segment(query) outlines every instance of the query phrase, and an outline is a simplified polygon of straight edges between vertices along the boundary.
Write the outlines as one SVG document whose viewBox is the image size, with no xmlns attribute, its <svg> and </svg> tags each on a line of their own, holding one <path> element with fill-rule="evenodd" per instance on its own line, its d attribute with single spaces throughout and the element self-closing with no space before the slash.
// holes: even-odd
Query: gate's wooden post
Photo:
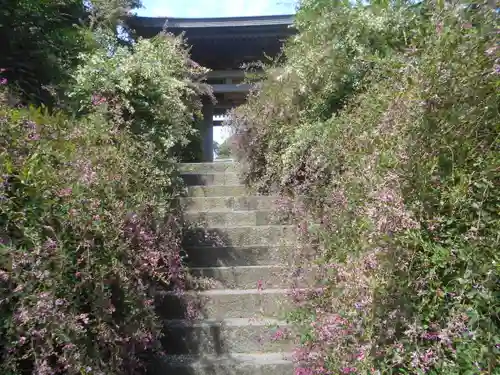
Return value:
<svg viewBox="0 0 500 375">
<path fill-rule="evenodd" d="M 209 99 L 203 101 L 203 121 L 202 136 L 203 158 L 203 162 L 212 162 L 214 158 L 213 151 L 213 123 L 214 107 L 214 103 Z"/>
</svg>

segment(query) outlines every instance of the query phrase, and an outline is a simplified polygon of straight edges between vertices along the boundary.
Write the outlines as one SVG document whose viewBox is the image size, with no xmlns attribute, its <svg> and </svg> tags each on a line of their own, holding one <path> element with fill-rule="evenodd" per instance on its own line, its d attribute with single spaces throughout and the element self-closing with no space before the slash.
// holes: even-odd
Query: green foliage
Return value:
<svg viewBox="0 0 500 375">
<path fill-rule="evenodd" d="M 246 166 L 246 182 L 262 190 L 275 190 L 284 197 L 283 209 L 294 217 L 303 241 L 294 265 L 306 270 L 317 264 L 324 289 L 322 293 L 292 292 L 297 308 L 289 317 L 302 328 L 302 344 L 297 350 L 297 361 L 308 363 L 299 374 L 368 373 L 499 374 L 500 314 L 499 264 L 500 198 L 498 188 L 500 101 L 499 93 L 500 59 L 496 13 L 486 6 L 471 8 L 448 4 L 441 8 L 431 4 L 373 3 L 363 6 L 316 0 L 305 0 L 297 16 L 298 35 L 286 47 L 287 64 L 270 70 L 261 90 L 252 94 L 247 104 L 234 111 L 231 121 L 236 128 L 238 157 Z M 306 255 L 314 249 L 314 263 Z"/>
<path fill-rule="evenodd" d="M 2 54 L 0 54 L 0 68 L 6 69 L 5 75 L 12 89 L 16 88 L 24 100 L 37 104 L 41 103 L 54 104 L 54 96 L 58 89 L 58 85 L 63 85 L 68 76 L 69 71 L 77 64 L 77 54 L 85 48 L 83 41 L 83 31 L 78 27 L 79 21 L 84 15 L 82 0 L 53 1 L 8 0 L 3 2 L 0 11 L 0 45 L 2 45 Z"/>
<path fill-rule="evenodd" d="M 57 111 L 50 114 L 35 108 L 12 108 L 5 105 L 6 88 L 0 88 L 0 194 L 0 373 L 17 374 L 131 374 L 141 370 L 150 354 L 160 349 L 159 339 L 161 326 L 152 301 L 160 297 L 153 290 L 184 290 L 186 280 L 181 261 L 179 215 L 169 203 L 179 194 L 172 154 L 175 145 L 184 145 L 192 133 L 192 122 L 199 109 L 198 87 L 190 78 L 198 72 L 189 66 L 181 40 L 163 35 L 151 41 L 141 40 L 131 49 L 115 46 L 113 55 L 98 49 L 82 56 L 70 92 L 71 104 L 79 103 L 79 113 L 74 117 Z"/>
<path fill-rule="evenodd" d="M 167 275 L 160 259 L 175 256 L 175 238 L 165 238 L 173 234 L 153 225 L 163 214 L 161 207 L 170 196 L 167 190 L 172 186 L 167 174 L 152 169 L 156 149 L 146 142 L 138 143 L 132 135 L 111 125 L 98 114 L 77 122 L 61 116 L 48 116 L 34 110 L 12 110 L 2 107 L 0 114 L 1 124 L 0 166 L 2 178 L 0 196 L 1 277 L 2 281 L 1 372 L 17 374 L 34 372 L 43 374 L 64 369 L 71 374 L 79 374 L 87 367 L 106 373 L 120 373 L 131 367 L 137 367 L 139 351 L 153 344 L 159 330 L 153 308 L 146 303 L 149 299 L 147 287 L 153 277 Z M 164 254 L 157 253 L 163 246 Z"/>
<path fill-rule="evenodd" d="M 232 157 L 231 142 L 231 138 L 232 137 L 228 138 L 218 147 L 217 154 L 217 156 L 220 158 L 230 158 Z"/>
<path fill-rule="evenodd" d="M 140 6 L 140 1 L 134 0 L 95 1 L 69 0 L 50 1 L 46 0 L 5 0 L 0 10 L 0 43 L 2 50 L 0 57 L 0 69 L 5 69 L 3 76 L 7 78 L 10 89 L 15 91 L 24 104 L 29 103 L 37 105 L 43 104 L 51 107 L 64 106 L 64 92 L 71 84 L 70 75 L 77 65 L 79 53 L 91 51 L 96 46 L 96 35 L 91 31 L 100 30 L 110 30 L 116 35 L 116 27 L 131 10 Z"/>
<path fill-rule="evenodd" d="M 68 96 L 78 100 L 80 113 L 84 113 L 95 105 L 106 103 L 110 118 L 123 120 L 122 126 L 126 126 L 135 134 L 156 142 L 157 147 L 166 153 L 177 143 L 188 144 L 188 137 L 193 131 L 194 114 L 200 116 L 201 102 L 195 99 L 201 91 L 189 78 L 205 71 L 201 67 L 190 67 L 187 63 L 188 55 L 185 51 L 182 39 L 162 34 L 152 39 L 139 39 L 132 48 L 115 45 L 111 57 L 107 49 L 99 49 L 91 53 L 81 55 L 82 64 L 77 70 L 75 76 L 75 84 Z"/>
<path fill-rule="evenodd" d="M 87 14 L 89 19 L 89 26 L 91 30 L 104 27 L 112 30 L 118 25 L 123 25 L 123 19 L 129 15 L 131 10 L 143 7 L 142 6 L 142 1 L 138 0 L 91 0 L 89 1 L 85 1 Z"/>
</svg>

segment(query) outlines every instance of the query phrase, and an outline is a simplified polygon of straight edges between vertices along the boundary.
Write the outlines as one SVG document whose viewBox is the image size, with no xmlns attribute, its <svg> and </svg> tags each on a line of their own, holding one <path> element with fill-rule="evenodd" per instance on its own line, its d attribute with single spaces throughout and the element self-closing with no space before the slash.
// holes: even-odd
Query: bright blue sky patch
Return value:
<svg viewBox="0 0 500 375">
<path fill-rule="evenodd" d="M 206 17 L 230 17 L 245 16 L 276 15 L 291 14 L 295 13 L 296 0 L 143 0 L 144 9 L 137 10 L 137 14 L 141 16 L 158 17 L 191 17 L 195 18 Z"/>
</svg>

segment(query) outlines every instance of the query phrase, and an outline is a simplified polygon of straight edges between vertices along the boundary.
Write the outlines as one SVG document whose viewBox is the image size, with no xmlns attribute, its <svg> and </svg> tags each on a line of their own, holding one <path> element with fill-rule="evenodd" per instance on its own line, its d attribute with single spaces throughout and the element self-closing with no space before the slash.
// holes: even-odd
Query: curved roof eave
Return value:
<svg viewBox="0 0 500 375">
<path fill-rule="evenodd" d="M 192 28 L 221 28 L 228 27 L 271 26 L 289 26 L 293 25 L 294 15 L 275 15 L 271 16 L 232 17 L 216 18 L 182 18 L 160 17 L 144 17 L 134 16 L 130 18 L 127 23 L 133 27 L 162 29 L 166 24 L 168 28 L 182 29 L 185 30 Z"/>
</svg>

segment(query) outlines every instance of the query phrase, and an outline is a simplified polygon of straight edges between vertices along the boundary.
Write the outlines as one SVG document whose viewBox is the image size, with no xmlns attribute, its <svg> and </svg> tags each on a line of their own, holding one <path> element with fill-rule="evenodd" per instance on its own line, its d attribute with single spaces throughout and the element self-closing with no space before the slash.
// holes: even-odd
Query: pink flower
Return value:
<svg viewBox="0 0 500 375">
<path fill-rule="evenodd" d="M 116 310 L 115 306 L 112 304 L 110 304 L 107 309 L 107 311 L 109 314 L 113 314 Z"/>
<path fill-rule="evenodd" d="M 40 134 L 35 132 L 28 134 L 28 139 L 34 141 L 40 140 Z"/>
<path fill-rule="evenodd" d="M 271 339 L 272 341 L 276 341 L 284 339 L 285 335 L 285 332 L 283 330 L 279 329 L 272 335 Z"/>
<path fill-rule="evenodd" d="M 95 94 L 93 94 L 91 100 L 92 104 L 95 106 L 102 104 L 106 102 L 106 98 L 102 96 Z"/>
<path fill-rule="evenodd" d="M 75 345 L 71 343 L 68 343 L 63 346 L 63 350 L 71 350 L 75 348 Z"/>
<path fill-rule="evenodd" d="M 8 82 L 9 81 L 5 78 L 0 78 L 0 85 L 6 85 Z"/>
<path fill-rule="evenodd" d="M 487 56 L 491 56 L 495 55 L 496 51 L 500 48 L 498 46 L 494 46 L 490 48 L 485 51 L 485 53 Z"/>
<path fill-rule="evenodd" d="M 342 369 L 342 373 L 345 374 L 349 374 L 354 373 L 356 372 L 356 368 L 352 367 L 346 367 Z"/>
<path fill-rule="evenodd" d="M 0 270 L 0 281 L 5 282 L 7 282 L 9 279 L 9 275 L 6 271 L 2 270 Z"/>
<path fill-rule="evenodd" d="M 298 227 L 299 233 L 303 235 L 307 234 L 308 230 L 308 225 L 307 221 L 304 221 L 300 223 L 299 222 Z"/>
<path fill-rule="evenodd" d="M 88 314 L 83 313 L 85 314 L 80 314 L 77 318 L 83 322 L 84 324 L 88 324 L 89 322 Z"/>
<path fill-rule="evenodd" d="M 440 336 L 438 333 L 434 332 L 426 332 L 423 336 L 424 339 L 431 340 L 437 340 L 441 337 Z"/>
<path fill-rule="evenodd" d="M 295 369 L 295 375 L 313 375 L 313 370 L 308 368 L 299 367 Z"/>
<path fill-rule="evenodd" d="M 60 197 L 66 197 L 71 195 L 72 193 L 72 188 L 69 187 L 67 188 L 62 189 L 56 194 Z"/>
<path fill-rule="evenodd" d="M 52 250 L 56 248 L 57 246 L 57 244 L 53 239 L 49 238 L 50 239 L 46 240 L 43 246 L 47 249 L 52 249 Z"/>
</svg>

